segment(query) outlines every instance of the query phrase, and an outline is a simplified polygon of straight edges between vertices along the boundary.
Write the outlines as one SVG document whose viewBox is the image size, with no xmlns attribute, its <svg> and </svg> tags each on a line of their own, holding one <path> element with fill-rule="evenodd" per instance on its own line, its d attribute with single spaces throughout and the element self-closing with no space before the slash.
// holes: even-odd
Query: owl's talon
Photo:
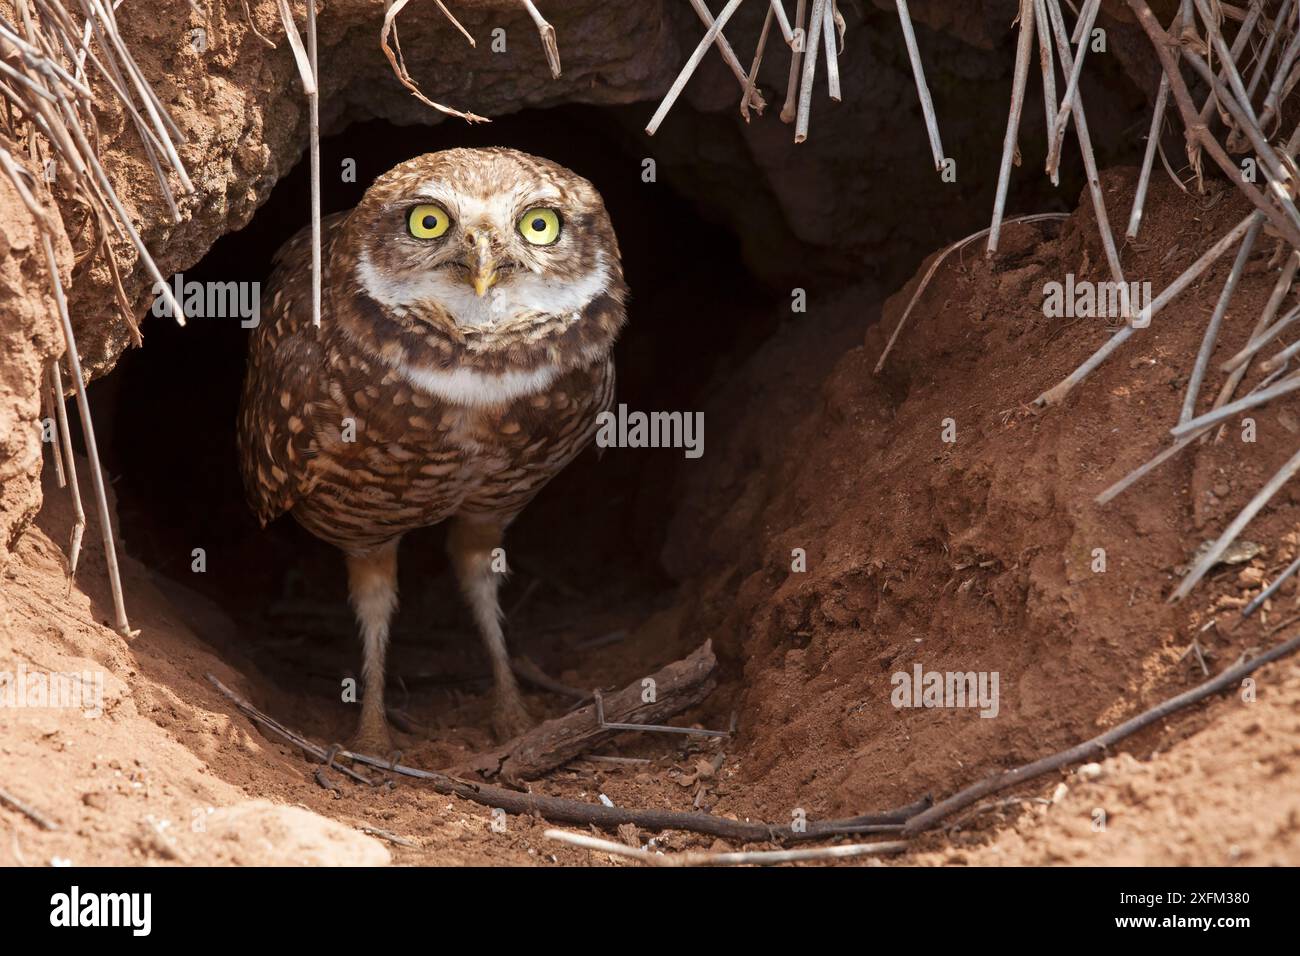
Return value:
<svg viewBox="0 0 1300 956">
<path fill-rule="evenodd" d="M 497 739 L 503 742 L 519 736 L 532 729 L 537 722 L 524 705 L 517 693 L 511 694 L 497 692 L 492 717 L 492 726 Z"/>
<path fill-rule="evenodd" d="M 389 730 L 385 724 L 378 727 L 360 727 L 352 739 L 349 748 L 352 752 L 377 757 L 384 754 L 391 754 L 396 751 Z"/>
</svg>

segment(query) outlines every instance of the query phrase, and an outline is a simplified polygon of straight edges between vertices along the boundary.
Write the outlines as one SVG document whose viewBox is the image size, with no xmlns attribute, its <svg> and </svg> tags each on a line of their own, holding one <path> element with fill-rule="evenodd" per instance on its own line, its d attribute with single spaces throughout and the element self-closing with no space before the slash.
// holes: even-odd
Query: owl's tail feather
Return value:
<svg viewBox="0 0 1300 956">
<path fill-rule="evenodd" d="M 347 556 L 350 600 L 359 623 L 363 646 L 362 674 L 364 686 L 359 727 L 353 745 L 354 750 L 385 755 L 392 749 L 384 701 L 386 651 L 389 638 L 391 620 L 398 604 L 397 567 L 398 540 L 394 540 L 367 553 Z"/>
<path fill-rule="evenodd" d="M 502 626 L 503 615 L 498 602 L 498 586 L 507 569 L 501 547 L 506 522 L 491 517 L 476 515 L 472 517 L 460 516 L 453 520 L 448 536 L 448 549 L 462 591 L 469 605 L 491 662 L 495 686 L 493 726 L 498 738 L 508 739 L 529 729 L 534 722 L 524 706 L 512 668 Z"/>
</svg>

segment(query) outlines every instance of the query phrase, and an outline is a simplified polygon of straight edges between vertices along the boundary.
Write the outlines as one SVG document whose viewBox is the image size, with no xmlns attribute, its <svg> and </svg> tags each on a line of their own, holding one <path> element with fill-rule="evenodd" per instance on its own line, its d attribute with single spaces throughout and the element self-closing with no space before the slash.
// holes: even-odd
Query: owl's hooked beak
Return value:
<svg viewBox="0 0 1300 956">
<path fill-rule="evenodd" d="M 498 280 L 495 257 L 492 248 L 490 235 L 484 231 L 469 231 L 467 236 L 472 243 L 465 263 L 469 267 L 471 283 L 477 296 L 482 297 Z"/>
</svg>

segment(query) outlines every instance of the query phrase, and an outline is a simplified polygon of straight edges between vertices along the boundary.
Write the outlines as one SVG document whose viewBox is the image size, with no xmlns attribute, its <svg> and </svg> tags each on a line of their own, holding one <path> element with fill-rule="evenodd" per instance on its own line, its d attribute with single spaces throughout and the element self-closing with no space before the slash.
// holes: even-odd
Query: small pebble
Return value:
<svg viewBox="0 0 1300 956">
<path fill-rule="evenodd" d="M 1077 771 L 1077 775 L 1082 779 L 1088 781 L 1093 781 L 1099 779 L 1103 774 L 1102 766 L 1098 763 L 1092 762 L 1080 766 Z"/>
<path fill-rule="evenodd" d="M 1262 569 L 1253 567 L 1245 567 L 1238 573 L 1238 583 L 1244 586 L 1256 586 L 1262 583 L 1264 578 L 1264 572 Z"/>
</svg>

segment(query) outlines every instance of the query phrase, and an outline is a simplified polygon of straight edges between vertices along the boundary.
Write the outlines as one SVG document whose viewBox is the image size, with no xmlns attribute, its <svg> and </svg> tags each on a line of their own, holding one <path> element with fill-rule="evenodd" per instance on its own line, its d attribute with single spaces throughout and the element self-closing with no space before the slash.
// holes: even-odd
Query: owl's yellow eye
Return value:
<svg viewBox="0 0 1300 956">
<path fill-rule="evenodd" d="M 536 245 L 549 245 L 558 239 L 561 229 L 560 217 L 555 210 L 540 207 L 529 210 L 522 215 L 518 223 L 518 232 L 530 243 Z"/>
<path fill-rule="evenodd" d="M 445 234 L 450 226 L 450 218 L 446 211 L 436 204 L 421 204 L 412 208 L 408 216 L 408 228 L 412 236 L 419 239 L 433 239 L 438 238 Z"/>
</svg>

